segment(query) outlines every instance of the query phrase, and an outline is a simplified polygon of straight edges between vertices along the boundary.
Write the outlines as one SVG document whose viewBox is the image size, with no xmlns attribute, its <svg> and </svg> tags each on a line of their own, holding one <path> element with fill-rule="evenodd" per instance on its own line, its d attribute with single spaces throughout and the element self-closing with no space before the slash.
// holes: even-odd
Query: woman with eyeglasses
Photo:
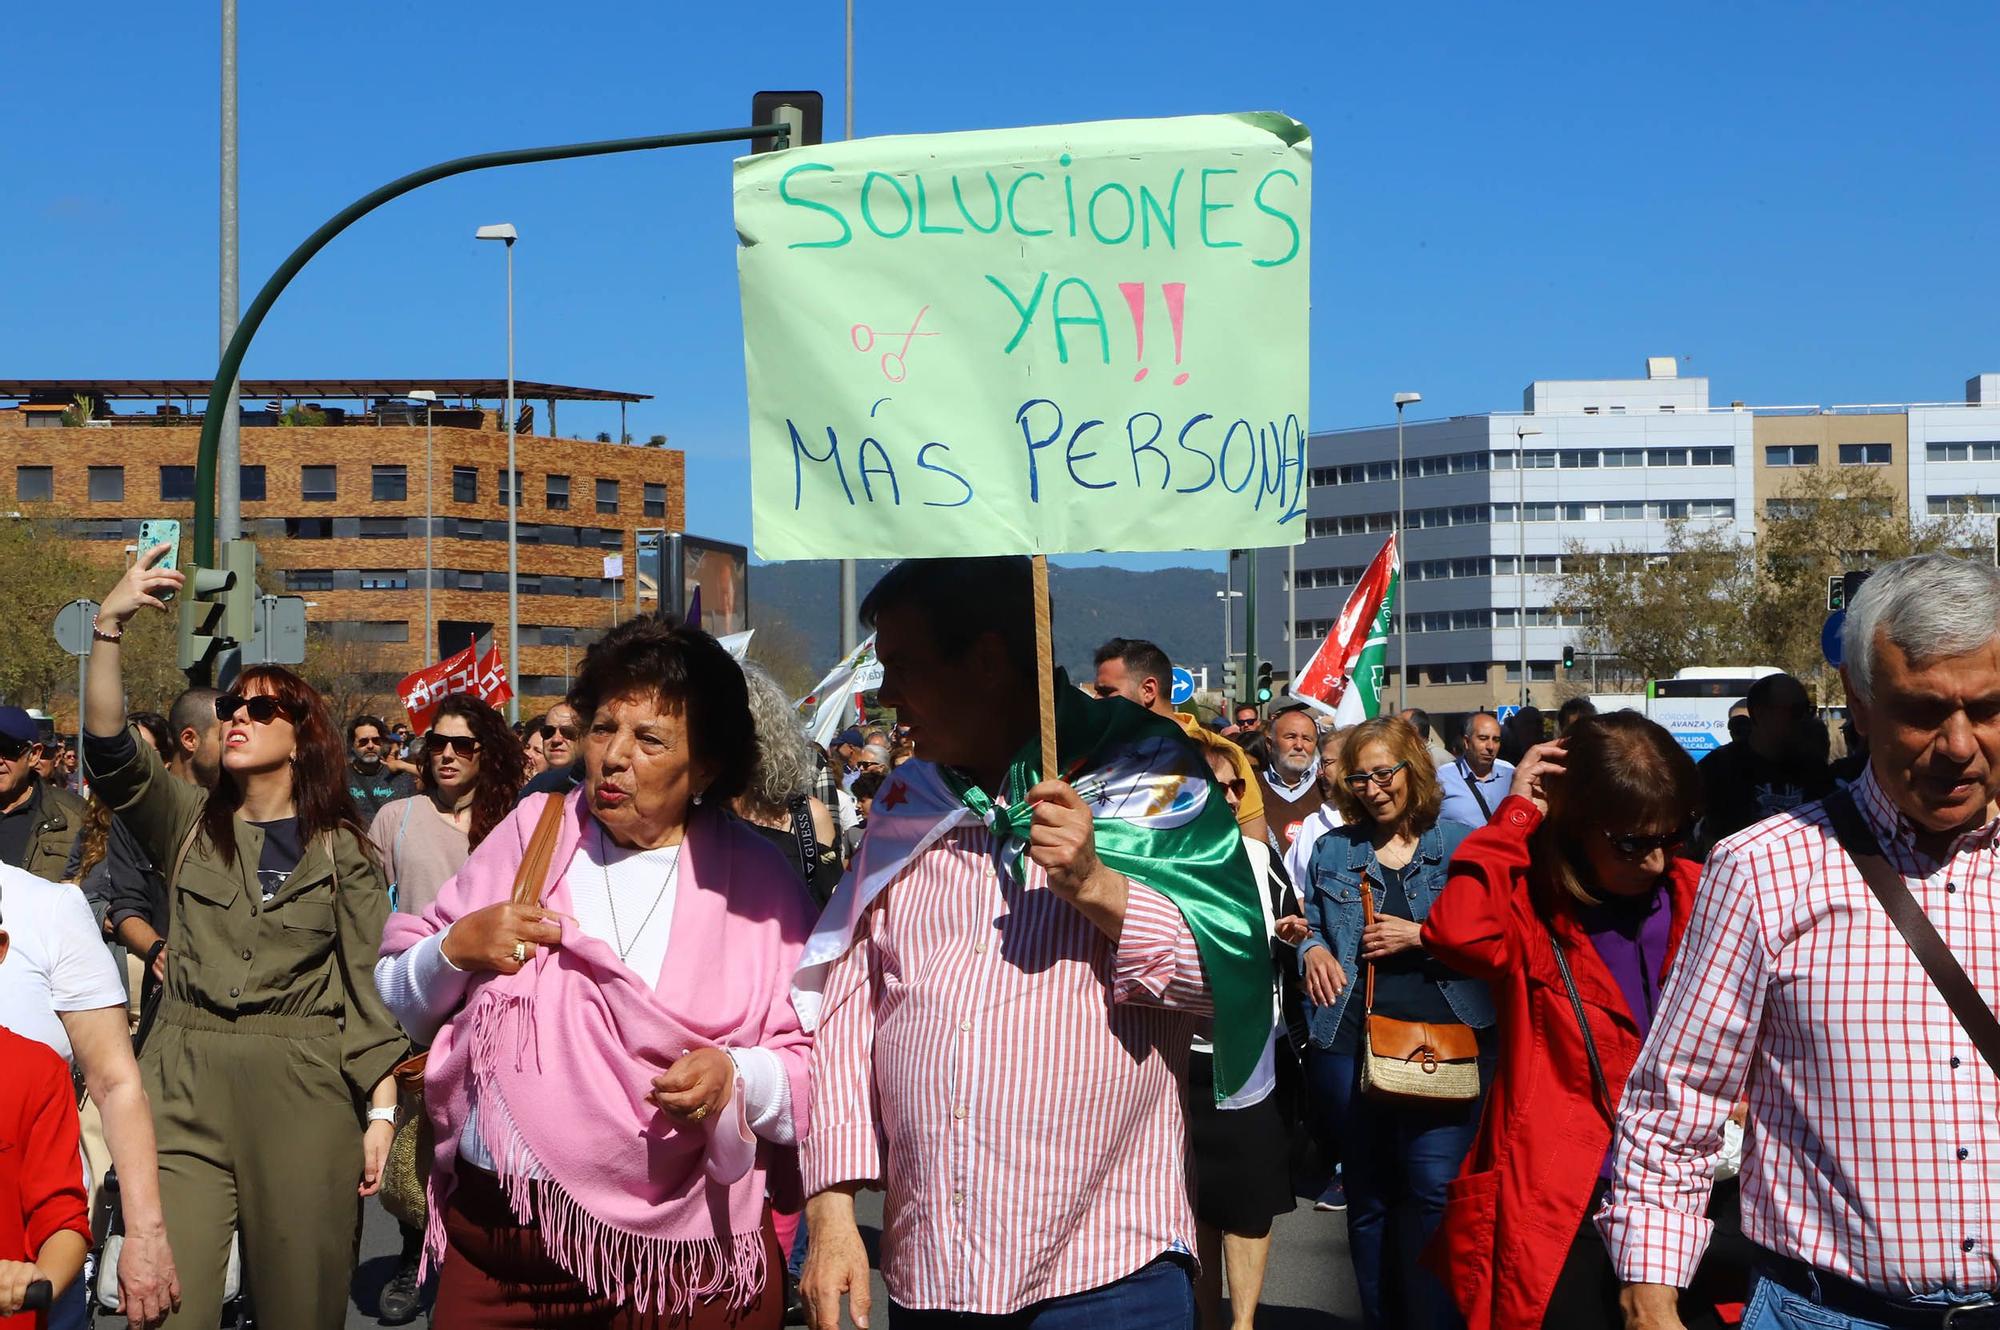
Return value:
<svg viewBox="0 0 2000 1330">
<path fill-rule="evenodd" d="M 1324 1130 L 1341 1142 L 1349 1244 L 1365 1326 L 1374 1327 L 1454 1327 L 1461 1322 L 1444 1287 L 1412 1259 L 1444 1214 L 1447 1188 L 1473 1139 L 1490 1048 L 1493 1008 L 1484 983 L 1444 964 L 1421 945 L 1419 931 L 1446 882 L 1449 861 L 1470 828 L 1438 820 L 1443 796 L 1427 746 L 1409 721 L 1385 715 L 1356 725 L 1342 742 L 1334 798 L 1344 823 L 1323 833 L 1311 852 L 1304 891 L 1309 932 L 1298 948 L 1309 1007 L 1311 1101 L 1333 1117 Z M 1405 1057 L 1402 1040 L 1420 1037 L 1458 1060 L 1476 1046 L 1477 1074 L 1470 1097 L 1393 1097 L 1375 1077 L 1370 1057 Z M 1399 1232 L 1402 1217 L 1414 1214 L 1418 1233 Z M 1471 1069 L 1463 1067 L 1453 1092 L 1463 1096 Z"/>
<path fill-rule="evenodd" d="M 211 1330 L 218 1323 L 231 1233 L 240 1230 L 245 1280 L 256 1291 L 259 1319 L 273 1326 L 334 1329 L 343 1323 L 358 1239 L 358 1196 L 374 1194 L 393 1133 L 394 1067 L 408 1045 L 371 981 L 390 902 L 345 779 L 342 737 L 321 696 L 289 669 L 251 666 L 215 704 L 222 726 L 221 771 L 213 791 L 171 777 L 150 743 L 136 743 L 127 728 L 119 645 L 132 618 L 183 587 L 183 574 L 158 566 L 168 547 L 148 549 L 102 600 L 84 708 L 88 765 L 95 788 L 167 874 L 172 915 L 163 1004 L 139 1062 L 157 1127 L 161 1195 L 168 1236 L 182 1274 L 182 1303 L 167 1327 Z"/>
<path fill-rule="evenodd" d="M 1449 1284 L 1472 1327 L 1619 1327 L 1619 1281 L 1591 1220 L 1608 1186 L 1617 1102 L 1648 1030 L 1694 899 L 1701 866 L 1673 854 L 1696 818 L 1701 787 L 1694 763 L 1666 730 L 1632 711 L 1580 719 L 1564 738 L 1529 748 L 1492 820 L 1460 844 L 1447 885 L 1423 924 L 1421 943 L 1439 959 L 1488 981 L 1497 1011 L 1503 1055 L 1476 1144 L 1451 1192 L 1445 1220 L 1426 1258 Z"/>
</svg>

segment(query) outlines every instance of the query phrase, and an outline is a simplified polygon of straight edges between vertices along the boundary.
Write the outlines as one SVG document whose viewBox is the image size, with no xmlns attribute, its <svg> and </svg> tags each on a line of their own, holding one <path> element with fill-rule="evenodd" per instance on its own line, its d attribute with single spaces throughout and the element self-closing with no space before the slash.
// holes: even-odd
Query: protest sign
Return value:
<svg viewBox="0 0 2000 1330">
<path fill-rule="evenodd" d="M 483 657 L 477 655 L 475 646 L 469 646 L 448 659 L 420 669 L 403 679 L 396 690 L 414 729 L 421 733 L 430 730 L 438 706 L 446 697 L 460 693 L 471 693 L 496 708 L 502 708 L 513 695 L 508 685 L 505 666 L 497 647 L 490 648 Z"/>
<path fill-rule="evenodd" d="M 735 190 L 750 415 L 755 547 L 763 558 L 889 557 L 1260 547 L 1301 542 L 1305 532 L 1310 144 L 1305 127 L 1278 114 L 1126 121 L 849 141 L 765 154 L 738 162 Z"/>
</svg>

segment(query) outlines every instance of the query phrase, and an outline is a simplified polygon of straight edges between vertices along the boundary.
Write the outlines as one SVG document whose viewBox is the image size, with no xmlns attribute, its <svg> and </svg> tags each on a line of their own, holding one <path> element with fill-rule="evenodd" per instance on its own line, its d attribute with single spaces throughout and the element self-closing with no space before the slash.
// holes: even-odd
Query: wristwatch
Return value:
<svg viewBox="0 0 2000 1330">
<path fill-rule="evenodd" d="M 397 1109 L 393 1107 L 372 1107 L 368 1110 L 367 1119 L 370 1123 L 379 1122 L 386 1122 L 394 1125 L 397 1118 Z"/>
</svg>

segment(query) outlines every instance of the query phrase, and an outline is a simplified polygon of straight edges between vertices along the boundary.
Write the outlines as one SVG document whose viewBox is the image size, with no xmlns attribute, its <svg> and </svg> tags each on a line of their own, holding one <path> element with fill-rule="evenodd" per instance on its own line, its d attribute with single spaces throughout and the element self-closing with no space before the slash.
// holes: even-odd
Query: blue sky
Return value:
<svg viewBox="0 0 2000 1330">
<path fill-rule="evenodd" d="M 856 120 L 859 135 L 1250 109 L 1285 110 L 1315 130 L 1311 424 L 1326 429 L 1387 419 L 1392 391 L 1422 390 L 1427 415 L 1514 408 L 1530 378 L 1633 374 L 1647 354 L 1675 354 L 1725 402 L 1948 400 L 1972 372 L 2000 370 L 2000 188 L 1992 140 L 2000 9 L 1982 5 L 1305 5 L 1280 8 L 1026 0 L 1007 6 L 858 0 Z M 689 455 L 691 531 L 748 539 L 747 453 L 727 148 L 513 168 L 431 185 L 342 235 L 292 286 L 261 333 L 245 370 L 254 376 L 499 375 L 504 369 L 500 252 L 470 238 L 482 222 L 515 221 L 520 376 L 654 393 L 630 418 L 633 434 L 665 433 Z M 244 299 L 302 236 L 349 200 L 406 169 L 477 150 L 743 123 L 756 88 L 823 88 L 830 131 L 840 126 L 842 5 L 569 4 L 245 1 L 240 18 Z M 214 371 L 216 313 L 216 5 L 109 2 L 82 27 L 61 7 L 28 6 L 9 16 L 14 61 L 0 89 L 9 206 L 0 210 L 0 375 L 203 376 Z M 616 428 L 616 413 L 564 411 L 564 433 Z M 1179 555 L 1119 560 L 1136 566 L 1217 561 Z"/>
</svg>

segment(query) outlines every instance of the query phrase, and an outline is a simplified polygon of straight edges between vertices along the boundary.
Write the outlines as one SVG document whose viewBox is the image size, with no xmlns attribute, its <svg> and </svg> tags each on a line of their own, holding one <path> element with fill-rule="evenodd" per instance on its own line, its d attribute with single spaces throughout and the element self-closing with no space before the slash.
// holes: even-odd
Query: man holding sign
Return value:
<svg viewBox="0 0 2000 1330">
<path fill-rule="evenodd" d="M 1116 1324 L 1191 1327 L 1194 1220 L 1187 1191 L 1183 1078 L 1197 1018 L 1215 1015 L 1218 1088 L 1249 1096 L 1272 1015 L 1263 923 L 1233 815 L 1173 721 L 1060 689 L 1057 742 L 1069 780 L 1041 779 L 1027 559 L 909 560 L 888 573 L 863 602 L 886 671 L 881 695 L 912 727 L 918 754 L 884 785 L 858 859 L 803 954 L 794 996 L 803 1024 L 817 1027 L 810 1131 L 800 1145 L 812 1243 L 801 1285 L 816 1326 L 834 1330 L 844 1293 L 859 1325 L 868 1315 L 869 1261 L 854 1220 L 853 1193 L 863 1185 L 886 1188 L 882 1267 L 896 1328 L 955 1324 L 961 1315 L 1107 1316 Z"/>
</svg>

